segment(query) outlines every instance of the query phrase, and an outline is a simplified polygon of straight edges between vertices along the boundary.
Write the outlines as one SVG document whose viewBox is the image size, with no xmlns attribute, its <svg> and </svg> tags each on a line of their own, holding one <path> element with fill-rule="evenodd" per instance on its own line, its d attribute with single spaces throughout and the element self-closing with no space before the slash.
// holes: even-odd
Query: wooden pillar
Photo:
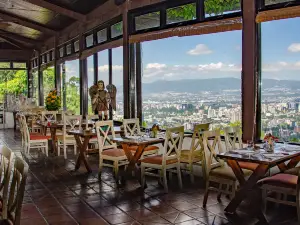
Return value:
<svg viewBox="0 0 300 225">
<path fill-rule="evenodd" d="M 32 66 L 31 61 L 28 61 L 27 64 L 27 96 L 28 98 L 32 98 L 33 96 L 33 81 L 32 70 Z"/>
<path fill-rule="evenodd" d="M 142 66 L 141 47 L 141 43 L 136 43 L 136 81 L 136 94 L 137 112 L 137 118 L 141 119 L 140 120 L 140 121 L 141 126 L 143 121 L 142 110 Z"/>
<path fill-rule="evenodd" d="M 39 106 L 44 106 L 44 96 L 43 79 L 43 72 L 41 68 L 41 57 L 39 52 L 38 57 L 38 87 L 39 93 L 38 91 L 39 95 Z"/>
<path fill-rule="evenodd" d="M 129 85 L 130 63 L 130 54 L 129 50 L 130 48 L 129 44 L 128 15 L 128 6 L 129 2 L 127 0 L 123 5 L 123 88 L 124 108 L 124 119 L 126 119 L 130 118 L 130 89 Z"/>
<path fill-rule="evenodd" d="M 258 90 L 259 72 L 258 74 L 259 69 L 258 64 L 259 60 L 258 49 L 259 48 L 258 41 L 259 39 L 258 34 L 258 26 L 255 20 L 256 19 L 257 11 L 256 1 L 250 0 L 242 0 L 242 7 L 243 22 L 242 37 L 242 116 L 243 138 L 244 141 L 251 140 L 257 140 L 259 134 L 257 126 L 257 112 L 257 105 L 259 105 L 258 98 Z"/>
<path fill-rule="evenodd" d="M 81 110 L 80 108 L 81 115 L 87 115 L 88 113 L 88 71 L 87 64 L 87 60 L 86 58 L 84 59 L 80 59 L 79 61 L 80 79 L 80 88 Z"/>
<path fill-rule="evenodd" d="M 56 89 L 60 94 L 61 90 L 61 66 L 62 65 L 58 64 L 59 53 L 57 45 L 57 39 L 55 36 L 54 53 L 54 60 L 53 58 L 54 63 L 54 67 L 55 83 L 55 87 Z"/>
<path fill-rule="evenodd" d="M 63 62 L 61 66 L 62 70 L 62 92 L 63 106 L 63 110 L 67 110 L 66 99 L 66 73 L 65 62 Z"/>
<path fill-rule="evenodd" d="M 94 75 L 94 84 L 97 84 L 98 78 L 98 53 L 94 53 L 93 58 Z"/>
<path fill-rule="evenodd" d="M 110 84 L 114 83 L 112 81 L 113 76 L 112 63 L 112 49 L 108 49 L 108 60 L 109 76 L 109 84 Z M 113 110 L 110 104 L 109 107 L 109 119 L 112 120 L 113 120 Z"/>
<path fill-rule="evenodd" d="M 136 118 L 136 71 L 135 64 L 136 66 L 135 53 L 135 44 L 130 44 L 130 50 L 129 48 L 130 56 L 130 76 L 129 74 L 130 80 L 130 118 Z"/>
</svg>

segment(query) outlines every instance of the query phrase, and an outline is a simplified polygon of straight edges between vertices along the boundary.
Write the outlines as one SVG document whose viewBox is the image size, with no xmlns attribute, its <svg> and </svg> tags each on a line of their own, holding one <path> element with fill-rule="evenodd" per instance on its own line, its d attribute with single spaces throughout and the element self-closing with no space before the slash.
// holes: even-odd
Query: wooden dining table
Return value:
<svg viewBox="0 0 300 225">
<path fill-rule="evenodd" d="M 70 130 L 66 132 L 70 135 L 74 135 L 79 151 L 79 154 L 78 154 L 75 166 L 75 170 L 77 170 L 79 169 L 82 162 L 84 163 L 86 169 L 88 173 L 92 172 L 92 170 L 87 160 L 86 155 L 86 154 L 88 150 L 88 145 L 91 138 L 97 136 L 97 134 L 95 130 L 91 130 L 87 131 L 82 129 L 77 129 L 73 130 Z M 119 134 L 121 135 L 123 134 L 123 130 L 119 127 L 114 127 L 114 130 L 115 134 Z"/>
<path fill-rule="evenodd" d="M 269 153 L 261 149 L 256 151 L 249 151 L 244 149 L 231 151 L 225 153 L 217 154 L 218 157 L 225 160 L 232 169 L 240 185 L 240 189 L 236 193 L 234 197 L 227 206 L 224 211 L 229 214 L 234 214 L 237 208 L 242 202 L 244 200 L 248 198 L 252 201 L 258 200 L 258 203 L 261 201 L 261 197 L 259 189 L 257 183 L 260 179 L 264 178 L 268 171 L 270 169 L 277 166 L 281 173 L 288 169 L 294 168 L 300 160 L 300 146 L 295 148 L 295 145 L 288 145 L 284 150 L 282 144 L 277 144 L 275 148 L 273 153 Z M 243 172 L 238 162 L 249 162 L 258 164 L 257 168 L 253 172 L 251 176 L 246 180 L 244 176 Z M 261 209 L 260 205 L 256 203 L 257 212 L 257 216 L 259 220 L 265 224 L 269 224 L 265 217 Z M 255 196 L 255 194 L 259 193 L 259 196 Z"/>
</svg>

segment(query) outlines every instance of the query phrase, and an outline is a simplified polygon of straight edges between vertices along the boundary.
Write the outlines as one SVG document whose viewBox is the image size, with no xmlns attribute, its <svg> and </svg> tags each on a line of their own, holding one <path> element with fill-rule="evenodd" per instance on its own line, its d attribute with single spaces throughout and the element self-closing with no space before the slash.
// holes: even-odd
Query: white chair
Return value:
<svg viewBox="0 0 300 225">
<path fill-rule="evenodd" d="M 88 129 L 88 128 L 93 130 L 93 129 L 97 128 L 95 126 L 96 121 L 100 120 L 99 119 L 99 116 L 97 115 L 86 115 L 86 121 L 85 128 Z M 90 144 L 94 145 L 98 143 L 98 141 L 97 136 L 93 137 L 92 137 L 89 142 Z"/>
<path fill-rule="evenodd" d="M 147 157 L 141 160 L 141 167 L 142 185 L 143 188 L 145 184 L 145 175 L 160 177 L 162 176 L 163 179 L 164 189 L 166 193 L 168 192 L 167 177 L 167 170 L 170 172 L 174 172 L 178 174 L 178 179 L 179 187 L 182 188 L 181 172 L 180 167 L 180 158 L 183 140 L 184 134 L 184 127 L 182 126 L 180 127 L 170 128 L 166 130 L 166 133 L 164 145 L 164 151 L 162 155 L 152 156 Z M 159 170 L 159 174 L 152 173 L 151 174 L 150 169 Z M 174 168 L 177 170 L 170 170 Z"/>
<path fill-rule="evenodd" d="M 127 157 L 123 149 L 118 149 L 116 143 L 112 142 L 111 139 L 112 138 L 115 138 L 115 135 L 113 121 L 99 121 L 95 123 L 97 135 L 99 150 L 99 174 L 101 174 L 102 168 L 104 166 L 108 167 L 112 167 L 116 178 L 118 175 L 119 167 L 127 165 L 128 163 Z M 106 163 L 106 161 L 108 161 L 112 162 L 112 164 Z M 111 137 L 110 139 L 109 134 L 112 134 L 110 135 Z"/>
<path fill-rule="evenodd" d="M 51 137 L 38 134 L 32 135 L 34 134 L 30 134 L 28 126 L 26 122 L 26 119 L 23 118 L 22 121 L 22 127 L 24 134 L 25 140 L 24 144 L 25 150 L 25 152 L 30 153 L 30 149 L 35 148 L 40 149 L 44 149 L 45 151 L 46 156 L 48 156 L 48 141 Z"/>
<path fill-rule="evenodd" d="M 77 152 L 77 144 L 75 139 L 73 135 L 68 135 L 67 132 L 69 130 L 74 130 L 76 127 L 81 126 L 82 116 L 80 115 L 72 116 L 67 115 L 63 115 L 63 132 L 62 136 L 58 136 L 57 138 L 58 142 L 57 141 L 58 147 L 58 157 L 60 154 L 60 150 L 63 149 L 64 154 L 64 158 L 67 159 L 67 146 L 73 146 L 74 148 L 74 153 L 76 156 Z"/>
<path fill-rule="evenodd" d="M 133 119 L 125 119 L 123 120 L 124 132 L 125 136 L 141 136 L 142 134 L 140 128 L 139 119 L 137 118 Z M 144 152 L 142 156 L 153 155 L 158 153 L 159 147 L 154 145 L 149 145 L 151 146 L 147 146 L 144 150 Z M 138 146 L 131 146 L 128 148 L 132 151 L 136 151 L 138 148 Z"/>
<path fill-rule="evenodd" d="M 57 117 L 58 111 L 42 111 L 41 114 L 41 118 L 42 122 L 52 121 L 56 121 L 57 119 Z"/>
<path fill-rule="evenodd" d="M 204 131 L 208 131 L 209 129 L 210 124 L 208 123 L 206 124 L 199 124 L 194 126 L 194 128 L 190 149 L 186 150 L 185 149 L 181 151 L 181 160 L 180 158 L 181 163 L 182 163 L 186 164 L 187 168 L 186 168 L 188 172 L 190 175 L 191 182 L 194 183 L 194 172 L 193 168 L 194 164 L 196 164 L 201 165 L 203 158 L 204 147 L 203 144 L 203 133 Z"/>
<path fill-rule="evenodd" d="M 205 131 L 203 134 L 204 156 L 203 159 L 204 161 L 202 165 L 204 166 L 206 185 L 205 195 L 203 201 L 203 207 L 207 206 L 206 205 L 209 193 L 210 190 L 214 190 L 218 192 L 218 201 L 223 193 L 231 196 L 229 197 L 234 197 L 236 190 L 238 182 L 236 177 L 234 173 L 230 167 L 222 160 L 217 157 L 217 153 L 223 153 L 225 152 L 222 147 L 221 143 L 220 130 L 214 131 Z M 252 171 L 244 169 L 243 170 L 245 177 L 251 176 Z M 210 185 L 214 183 L 217 185 Z"/>
</svg>

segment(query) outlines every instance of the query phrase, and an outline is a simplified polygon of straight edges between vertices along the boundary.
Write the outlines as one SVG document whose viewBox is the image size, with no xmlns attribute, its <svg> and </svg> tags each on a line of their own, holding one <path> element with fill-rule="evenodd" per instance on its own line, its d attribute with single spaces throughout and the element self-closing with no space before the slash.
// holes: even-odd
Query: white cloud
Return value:
<svg viewBox="0 0 300 225">
<path fill-rule="evenodd" d="M 162 69 L 167 67 L 166 64 L 154 63 L 150 63 L 146 65 L 146 69 Z"/>
<path fill-rule="evenodd" d="M 300 52 L 300 43 L 293 43 L 288 47 L 288 51 L 295 53 L 296 52 Z"/>
<path fill-rule="evenodd" d="M 192 55 L 201 55 L 210 54 L 212 53 L 212 49 L 211 51 L 205 44 L 198 44 L 195 48 L 188 51 L 187 54 Z"/>
<path fill-rule="evenodd" d="M 109 69 L 109 65 L 102 65 L 104 66 L 99 66 L 98 69 L 100 72 L 107 72 Z M 113 71 L 121 71 L 123 70 L 123 66 L 121 65 L 113 65 L 112 68 Z"/>
</svg>

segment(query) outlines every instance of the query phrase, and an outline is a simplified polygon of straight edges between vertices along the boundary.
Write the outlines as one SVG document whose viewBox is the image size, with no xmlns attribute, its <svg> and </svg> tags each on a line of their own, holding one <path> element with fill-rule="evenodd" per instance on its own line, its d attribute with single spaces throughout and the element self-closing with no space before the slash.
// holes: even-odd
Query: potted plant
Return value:
<svg viewBox="0 0 300 225">
<path fill-rule="evenodd" d="M 61 100 L 60 96 L 57 91 L 56 89 L 52 90 L 51 90 L 45 100 L 46 104 L 45 108 L 49 111 L 56 111 L 60 109 L 61 107 Z"/>
</svg>

